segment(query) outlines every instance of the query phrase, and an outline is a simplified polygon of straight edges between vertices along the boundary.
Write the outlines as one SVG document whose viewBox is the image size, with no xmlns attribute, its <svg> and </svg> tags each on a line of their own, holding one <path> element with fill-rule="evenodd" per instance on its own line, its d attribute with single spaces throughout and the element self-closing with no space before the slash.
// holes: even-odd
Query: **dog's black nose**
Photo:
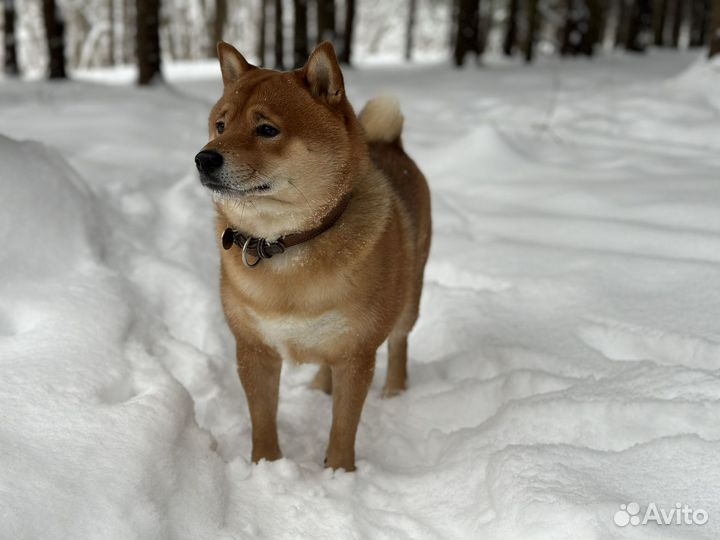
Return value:
<svg viewBox="0 0 720 540">
<path fill-rule="evenodd" d="M 212 173 L 222 166 L 223 162 L 223 156 L 217 152 L 209 150 L 198 152 L 195 158 L 195 162 L 198 170 L 203 173 L 208 174 Z"/>
</svg>

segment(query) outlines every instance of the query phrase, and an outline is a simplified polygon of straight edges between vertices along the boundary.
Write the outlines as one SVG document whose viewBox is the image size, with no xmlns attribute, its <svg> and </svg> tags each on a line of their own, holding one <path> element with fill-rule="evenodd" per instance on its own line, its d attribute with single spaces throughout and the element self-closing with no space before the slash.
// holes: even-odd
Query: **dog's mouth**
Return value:
<svg viewBox="0 0 720 540">
<path fill-rule="evenodd" d="M 240 189 L 238 188 L 230 187 L 226 185 L 214 182 L 203 182 L 204 185 L 216 194 L 227 197 L 240 197 L 252 194 L 256 194 L 266 192 L 271 189 L 271 184 L 265 183 Z"/>
</svg>

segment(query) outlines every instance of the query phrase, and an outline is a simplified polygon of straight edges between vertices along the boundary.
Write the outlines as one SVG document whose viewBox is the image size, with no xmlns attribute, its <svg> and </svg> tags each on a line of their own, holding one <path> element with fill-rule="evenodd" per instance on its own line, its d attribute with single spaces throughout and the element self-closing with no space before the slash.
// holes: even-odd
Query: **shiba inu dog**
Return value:
<svg viewBox="0 0 720 540">
<path fill-rule="evenodd" d="M 357 119 L 346 96 L 342 74 L 333 47 L 327 42 L 316 47 L 303 68 L 285 73 L 251 66 L 235 48 L 223 42 L 217 46 L 225 92 L 208 117 L 210 141 L 195 158 L 201 181 L 214 193 L 221 258 L 221 297 L 227 321 L 236 339 L 238 372 L 247 398 L 252 425 L 252 461 L 280 459 L 276 419 L 282 360 L 319 363 L 321 367 L 312 385 L 333 395 L 333 418 L 325 462 L 327 467 L 355 470 L 355 435 L 374 370 L 376 350 L 387 338 L 390 361 L 383 394 L 391 397 L 406 388 L 407 338 L 417 319 L 425 265 L 431 239 L 430 194 L 424 176 L 404 151 L 400 139 L 403 121 L 397 102 L 386 97 L 370 101 Z"/>
</svg>

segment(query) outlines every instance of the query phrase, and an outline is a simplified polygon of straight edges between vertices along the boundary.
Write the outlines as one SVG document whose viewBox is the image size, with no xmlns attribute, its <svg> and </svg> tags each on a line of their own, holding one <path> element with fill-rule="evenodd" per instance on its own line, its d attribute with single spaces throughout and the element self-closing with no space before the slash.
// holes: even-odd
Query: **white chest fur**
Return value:
<svg viewBox="0 0 720 540">
<path fill-rule="evenodd" d="M 311 358 L 305 359 L 293 358 L 291 350 L 295 347 L 310 351 L 315 350 L 320 351 L 327 348 L 349 330 L 348 320 L 338 311 L 332 310 L 315 317 L 290 316 L 276 317 L 268 317 L 253 313 L 257 328 L 267 344 L 277 350 L 284 360 L 293 361 L 312 360 Z"/>
</svg>

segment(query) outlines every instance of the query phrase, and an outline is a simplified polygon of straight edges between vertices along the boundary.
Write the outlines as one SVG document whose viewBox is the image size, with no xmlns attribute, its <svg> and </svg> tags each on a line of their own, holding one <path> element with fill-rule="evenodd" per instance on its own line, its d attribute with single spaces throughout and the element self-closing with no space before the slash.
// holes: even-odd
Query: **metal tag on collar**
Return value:
<svg viewBox="0 0 720 540">
<path fill-rule="evenodd" d="M 262 259 L 261 255 L 258 255 L 255 261 L 251 264 L 248 260 L 248 248 L 252 240 L 256 240 L 249 236 L 244 243 L 241 255 L 243 264 L 248 268 L 253 268 L 259 264 Z M 259 238 L 256 242 L 263 242 Z"/>
</svg>

